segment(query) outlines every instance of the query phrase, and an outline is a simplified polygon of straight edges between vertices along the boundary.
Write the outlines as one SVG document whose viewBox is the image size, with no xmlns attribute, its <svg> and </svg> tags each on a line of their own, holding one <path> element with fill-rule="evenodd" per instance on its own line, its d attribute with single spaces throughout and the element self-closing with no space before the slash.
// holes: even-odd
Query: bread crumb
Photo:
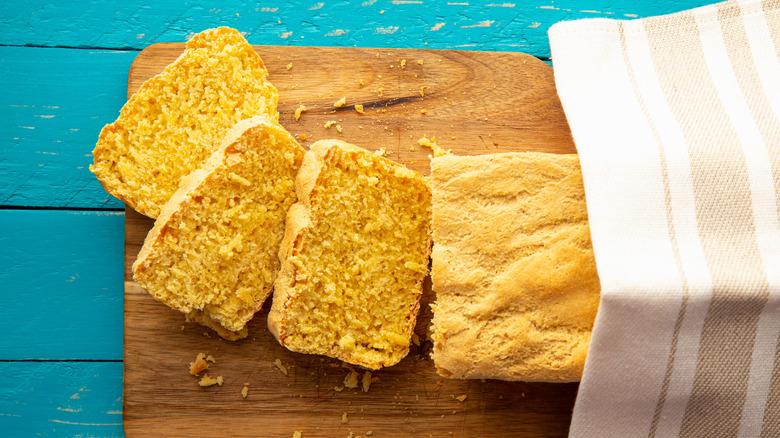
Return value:
<svg viewBox="0 0 780 438">
<path fill-rule="evenodd" d="M 294 116 L 296 121 L 300 120 L 301 114 L 308 109 L 303 105 L 302 104 L 297 107 L 294 112 Z"/>
<path fill-rule="evenodd" d="M 355 107 L 356 112 L 360 114 L 365 114 L 363 105 L 361 104 L 356 104 Z"/>
<path fill-rule="evenodd" d="M 346 438 L 355 438 L 354 433 L 351 431 L 350 431 Z"/>
<path fill-rule="evenodd" d="M 400 65 L 402 69 L 405 69 L 406 65 L 406 60 L 404 59 L 402 59 Z"/>
<path fill-rule="evenodd" d="M 343 386 L 335 386 L 334 385 L 333 390 L 337 392 L 341 392 L 345 389 L 344 388 Z"/>
<path fill-rule="evenodd" d="M 343 412 L 341 420 L 341 424 L 348 424 L 349 422 L 349 421 L 348 417 L 347 412 Z"/>
<path fill-rule="evenodd" d="M 424 97 L 425 95 L 425 89 L 429 87 L 423 85 L 423 86 L 420 87 L 420 93 L 421 97 Z"/>
<path fill-rule="evenodd" d="M 301 133 L 296 136 L 298 137 L 300 141 L 306 141 L 308 137 L 306 134 Z"/>
<path fill-rule="evenodd" d="M 371 430 L 368 431 L 364 434 L 367 436 L 371 436 L 373 435 L 373 431 Z"/>
<path fill-rule="evenodd" d="M 335 102 L 334 103 L 334 107 L 336 108 L 340 108 L 346 104 L 346 97 L 343 97 L 341 98 Z"/>
<path fill-rule="evenodd" d="M 358 380 L 359 374 L 355 370 L 351 370 L 349 374 L 344 378 L 344 386 L 347 388 L 353 389 L 358 387 Z"/>
<path fill-rule="evenodd" d="M 411 151 L 415 151 L 415 147 L 413 146 L 411 146 L 409 150 Z"/>
<path fill-rule="evenodd" d="M 204 360 L 205 354 L 203 353 L 199 353 L 196 358 L 195 362 L 191 362 L 189 371 L 191 375 L 197 375 L 204 371 L 209 367 L 208 363 Z"/>
<path fill-rule="evenodd" d="M 217 378 L 213 378 L 208 375 L 209 374 L 204 374 L 204 375 L 199 382 L 200 387 L 206 387 L 216 385 L 222 386 L 223 382 L 223 376 L 218 376 Z"/>
<path fill-rule="evenodd" d="M 359 80 L 359 85 L 362 86 L 364 85 L 364 82 L 362 78 L 360 79 Z"/>
<path fill-rule="evenodd" d="M 329 128 L 334 124 L 338 123 L 337 122 L 333 120 L 329 120 L 331 121 L 327 121 L 324 125 L 324 128 L 328 129 Z"/>
<path fill-rule="evenodd" d="M 286 68 L 288 71 L 292 69 L 293 65 L 292 62 L 291 62 L 286 65 Z"/>
<path fill-rule="evenodd" d="M 370 371 L 366 371 L 362 378 L 362 386 L 363 392 L 367 393 L 372 382 L 371 373 Z"/>
<path fill-rule="evenodd" d="M 422 114 L 426 114 L 427 112 L 427 110 L 425 109 L 421 109 L 420 112 Z"/>
<path fill-rule="evenodd" d="M 386 148 L 385 147 L 381 147 L 381 148 L 375 151 L 374 152 L 375 155 L 382 156 L 386 156 L 387 154 Z"/>
<path fill-rule="evenodd" d="M 416 62 L 420 65 L 423 65 L 423 60 L 419 60 Z"/>
<path fill-rule="evenodd" d="M 459 402 L 462 402 L 466 400 L 467 396 L 468 395 L 465 394 L 455 397 Z"/>
<path fill-rule="evenodd" d="M 344 132 L 343 131 L 342 127 L 340 127 L 342 126 L 337 124 L 336 127 L 337 131 L 340 133 Z"/>
<path fill-rule="evenodd" d="M 374 90 L 377 94 L 379 98 L 383 97 L 384 88 L 383 87 L 377 88 L 379 89 Z"/>
<path fill-rule="evenodd" d="M 248 383 L 245 383 L 245 384 L 241 391 L 241 394 L 244 399 L 247 397 L 249 389 L 248 387 Z"/>
<path fill-rule="evenodd" d="M 202 335 L 208 338 L 211 338 L 210 334 L 207 332 L 203 332 Z"/>
<path fill-rule="evenodd" d="M 418 139 L 418 145 L 429 148 L 433 151 L 433 157 L 439 157 L 451 154 L 451 150 L 446 150 L 442 148 L 437 145 L 436 137 L 432 136 L 429 140 L 425 134 L 422 138 Z"/>
<path fill-rule="evenodd" d="M 292 438 L 302 438 L 302 432 L 300 431 L 294 431 Z"/>
<path fill-rule="evenodd" d="M 413 333 L 412 336 L 412 340 L 413 344 L 419 347 L 420 345 L 420 341 L 419 336 L 415 333 Z"/>
<path fill-rule="evenodd" d="M 275 366 L 286 376 L 288 375 L 288 371 L 286 367 L 282 364 L 281 360 L 277 358 L 274 361 Z"/>
</svg>

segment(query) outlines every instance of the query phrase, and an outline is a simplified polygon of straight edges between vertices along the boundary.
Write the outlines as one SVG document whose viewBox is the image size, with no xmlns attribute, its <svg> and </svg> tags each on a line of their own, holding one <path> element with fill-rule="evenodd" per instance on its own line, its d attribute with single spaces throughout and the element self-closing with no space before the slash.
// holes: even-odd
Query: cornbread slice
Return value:
<svg viewBox="0 0 780 438">
<path fill-rule="evenodd" d="M 295 200 L 295 176 L 302 162 L 305 151 L 284 128 L 269 116 L 258 116 L 237 123 L 228 134 L 224 143 L 202 167 L 185 178 L 181 187 L 163 208 L 133 267 L 134 277 L 152 296 L 173 308 L 189 314 L 192 319 L 216 330 L 222 337 L 232 340 L 246 336 L 245 326 L 269 294 L 280 266 L 277 254 L 283 236 L 286 213 Z"/>
<path fill-rule="evenodd" d="M 591 245 L 582 178 L 577 156 L 539 153 L 506 153 L 493 155 L 462 157 L 450 155 L 433 158 L 431 163 L 433 199 L 433 289 L 436 294 L 433 322 L 433 358 L 439 374 L 446 377 L 556 382 L 578 381 L 581 376 L 599 300 L 600 286 Z"/>
<path fill-rule="evenodd" d="M 272 307 L 268 317 L 269 328 L 282 345 L 293 351 L 327 355 L 349 363 L 375 369 L 395 364 L 407 355 L 422 292 L 422 282 L 427 273 L 430 247 L 430 187 L 425 178 L 401 165 L 350 144 L 334 140 L 316 142 L 307 153 L 296 181 L 296 190 L 299 200 L 289 211 L 284 239 L 280 251 L 282 269 L 276 281 Z"/>
<path fill-rule="evenodd" d="M 103 128 L 93 153 L 94 163 L 90 169 L 110 194 L 124 201 L 141 213 L 153 218 L 158 216 L 162 207 L 178 188 L 182 178 L 197 168 L 218 148 L 223 137 L 237 121 L 261 114 L 268 114 L 278 119 L 277 106 L 278 92 L 266 79 L 267 71 L 261 59 L 243 37 L 234 29 L 221 27 L 196 34 L 186 45 L 184 53 L 161 73 L 146 81 L 123 107 L 117 120 Z"/>
</svg>

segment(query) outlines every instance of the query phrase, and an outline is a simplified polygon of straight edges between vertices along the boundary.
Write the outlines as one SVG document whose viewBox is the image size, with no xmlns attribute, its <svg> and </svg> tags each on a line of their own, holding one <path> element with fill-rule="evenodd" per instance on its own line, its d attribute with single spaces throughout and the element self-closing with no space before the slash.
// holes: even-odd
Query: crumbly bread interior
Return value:
<svg viewBox="0 0 780 438">
<path fill-rule="evenodd" d="M 184 53 L 161 73 L 145 82 L 123 107 L 117 120 L 103 128 L 93 154 L 95 163 L 89 167 L 109 193 L 133 206 L 138 212 L 153 218 L 158 216 L 161 208 L 178 188 L 182 178 L 200 166 L 219 146 L 228 129 L 240 120 L 265 113 L 278 118 L 276 107 L 278 98 L 277 91 L 266 79 L 267 72 L 261 59 L 243 37 L 235 29 L 215 28 L 196 34 L 187 44 Z"/>
<path fill-rule="evenodd" d="M 293 351 L 322 354 L 374 369 L 395 364 L 407 355 L 422 292 L 422 282 L 427 272 L 429 258 L 431 195 L 427 179 L 403 166 L 346 143 L 331 140 L 315 143 L 307 154 L 297 180 L 299 202 L 290 209 L 285 239 L 280 252 L 283 266 L 274 293 L 274 301 L 269 318 L 269 327 L 282 344 Z"/>
<path fill-rule="evenodd" d="M 582 178 L 578 156 L 537 153 L 510 153 L 470 157 L 445 156 L 432 159 L 433 223 L 432 281 L 436 299 L 433 322 L 433 357 L 439 373 L 446 377 L 558 382 L 578 381 L 581 376 L 599 300 L 600 285 L 591 244 Z"/>
<path fill-rule="evenodd" d="M 275 121 L 267 117 L 256 117 L 238 123 L 229 134 L 225 145 L 213 154 L 203 167 L 186 178 L 181 188 L 164 208 L 147 238 L 134 266 L 134 278 L 157 299 L 182 312 L 192 313 L 193 319 L 211 326 L 215 322 L 231 332 L 241 331 L 269 294 L 280 267 L 277 255 L 284 232 L 284 224 L 288 209 L 295 201 L 294 181 L 306 151 Z"/>
</svg>

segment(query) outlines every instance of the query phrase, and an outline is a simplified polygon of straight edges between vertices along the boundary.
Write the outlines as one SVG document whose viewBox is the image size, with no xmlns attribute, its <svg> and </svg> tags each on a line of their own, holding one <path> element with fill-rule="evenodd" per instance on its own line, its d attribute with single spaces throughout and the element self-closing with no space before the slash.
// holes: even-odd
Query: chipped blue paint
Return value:
<svg viewBox="0 0 780 438">
<path fill-rule="evenodd" d="M 124 214 L 120 212 L 92 212 L 0 210 L 0 285 L 2 285 L 0 315 L 0 360 L 37 359 L 67 359 L 122 360 Z"/>
<path fill-rule="evenodd" d="M 7 362 L 0 364 L 0 373 L 4 378 L 0 380 L 0 435 L 7 437 L 27 437 L 31 436 L 70 437 L 82 436 L 99 437 L 122 437 L 122 362 Z"/>
</svg>

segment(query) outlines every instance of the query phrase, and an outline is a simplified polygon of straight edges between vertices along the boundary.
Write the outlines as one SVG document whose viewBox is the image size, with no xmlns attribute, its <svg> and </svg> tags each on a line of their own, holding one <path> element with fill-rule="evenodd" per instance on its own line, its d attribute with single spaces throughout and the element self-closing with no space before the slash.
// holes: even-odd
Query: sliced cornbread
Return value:
<svg viewBox="0 0 780 438">
<path fill-rule="evenodd" d="M 296 181 L 296 190 L 299 200 L 289 211 L 284 239 L 280 251 L 282 269 L 276 281 L 272 307 L 268 317 L 269 328 L 282 345 L 293 351 L 326 355 L 372 369 L 393 365 L 406 356 L 419 307 L 423 279 L 427 273 L 430 245 L 430 187 L 425 178 L 401 165 L 352 145 L 334 140 L 316 142 L 307 153 Z"/>
<path fill-rule="evenodd" d="M 284 232 L 286 213 L 295 200 L 295 178 L 306 152 L 276 120 L 266 116 L 258 116 L 238 122 L 229 132 L 223 145 L 198 169 L 185 178 L 180 188 L 163 208 L 133 267 L 134 279 L 154 297 L 173 308 L 189 314 L 191 319 L 214 329 L 223 337 L 231 340 L 246 336 L 245 325 L 259 308 L 270 292 L 280 266 L 277 254 Z"/>
<path fill-rule="evenodd" d="M 579 381 L 582 372 L 599 299 L 600 286 L 591 245 L 582 178 L 577 156 L 539 153 L 506 153 L 473 157 L 443 156 L 432 159 L 433 223 L 432 280 L 436 299 L 433 321 L 433 356 L 438 372 L 445 377 L 557 382 Z"/>
<path fill-rule="evenodd" d="M 268 114 L 277 118 L 277 91 L 266 79 L 267 72 L 261 59 L 237 30 L 223 27 L 204 31 L 194 36 L 187 44 L 184 53 L 161 73 L 146 81 L 123 107 L 117 120 L 103 128 L 93 153 L 94 163 L 90 169 L 109 193 L 127 203 L 144 215 L 154 218 L 158 216 L 162 207 L 178 188 L 182 178 L 197 168 L 218 148 L 223 137 L 237 121 L 261 114 Z"/>
</svg>

